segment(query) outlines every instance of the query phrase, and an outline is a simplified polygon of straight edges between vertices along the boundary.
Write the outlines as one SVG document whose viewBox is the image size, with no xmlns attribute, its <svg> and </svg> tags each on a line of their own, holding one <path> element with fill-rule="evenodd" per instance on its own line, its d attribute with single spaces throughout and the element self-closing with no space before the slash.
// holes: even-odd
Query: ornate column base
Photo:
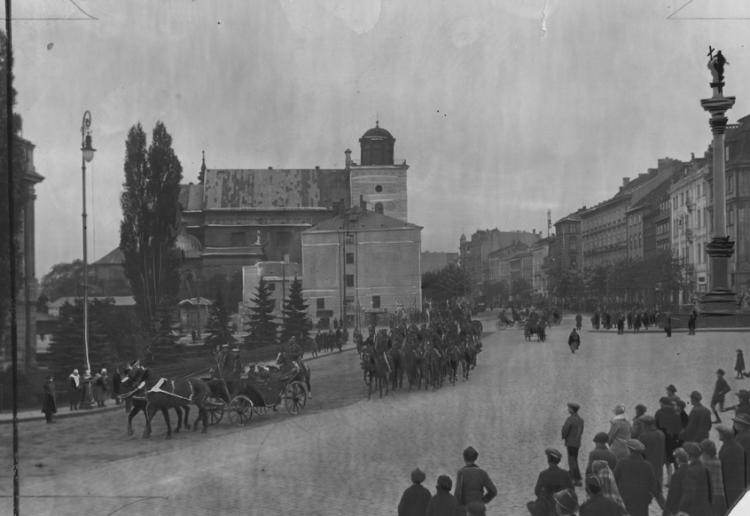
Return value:
<svg viewBox="0 0 750 516">
<path fill-rule="evenodd" d="M 704 295 L 699 302 L 701 313 L 705 315 L 725 316 L 734 315 L 738 312 L 736 293 L 731 290 L 728 285 L 728 271 L 729 259 L 733 254 L 734 243 L 727 237 L 714 237 L 711 242 L 707 244 L 706 251 L 709 256 L 710 262 L 712 287 L 711 291 Z"/>
</svg>

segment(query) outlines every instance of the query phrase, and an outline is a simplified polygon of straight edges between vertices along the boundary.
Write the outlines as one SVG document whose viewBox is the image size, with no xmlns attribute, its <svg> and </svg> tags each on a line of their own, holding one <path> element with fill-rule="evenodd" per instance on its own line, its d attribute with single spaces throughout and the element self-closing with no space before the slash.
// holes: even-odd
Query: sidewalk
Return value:
<svg viewBox="0 0 750 516">
<path fill-rule="evenodd" d="M 56 419 L 85 416 L 109 411 L 120 410 L 124 411 L 124 404 L 118 405 L 114 403 L 114 400 L 108 400 L 109 405 L 102 407 L 96 407 L 89 409 L 83 409 L 71 411 L 67 408 L 60 407 L 54 417 Z M 18 422 L 36 421 L 41 421 L 46 418 L 39 407 L 34 409 L 25 409 L 17 411 L 17 418 Z M 339 350 L 331 352 L 322 352 L 316 357 L 312 357 L 308 352 L 303 359 L 306 362 L 324 358 L 339 353 Z M 9 424 L 13 421 L 13 415 L 11 411 L 0 413 L 0 425 Z M 348 343 L 342 347 L 342 352 L 353 350 L 357 347 L 352 343 Z"/>
</svg>

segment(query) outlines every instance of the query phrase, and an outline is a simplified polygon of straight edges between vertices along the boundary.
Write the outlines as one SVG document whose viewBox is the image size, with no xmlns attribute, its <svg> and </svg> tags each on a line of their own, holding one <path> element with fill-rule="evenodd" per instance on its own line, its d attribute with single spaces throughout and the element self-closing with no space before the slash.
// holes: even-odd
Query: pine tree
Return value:
<svg viewBox="0 0 750 516">
<path fill-rule="evenodd" d="M 284 302 L 282 321 L 282 326 L 280 342 L 285 345 L 293 336 L 299 341 L 300 337 L 307 339 L 309 330 L 313 327 L 307 312 L 308 305 L 306 304 L 302 294 L 302 282 L 296 277 L 290 287 L 289 296 Z"/>
<path fill-rule="evenodd" d="M 250 320 L 247 327 L 249 333 L 245 340 L 246 346 L 265 346 L 275 344 L 278 330 L 278 325 L 274 320 L 273 314 L 274 305 L 269 284 L 261 278 L 257 288 L 255 296 L 252 300 L 254 305 L 250 307 Z"/>
<path fill-rule="evenodd" d="M 182 167 L 172 148 L 172 140 L 163 123 L 157 122 L 153 130 L 151 145 L 146 150 L 146 136 L 140 124 L 131 127 L 126 142 L 126 153 L 124 166 L 125 176 L 124 190 L 121 197 L 123 216 L 120 233 L 120 247 L 124 255 L 124 268 L 136 301 L 136 308 L 144 328 L 153 335 L 159 334 L 161 309 L 171 309 L 176 301 L 179 285 L 180 254 L 174 245 L 178 233 L 179 217 L 179 184 L 182 178 Z"/>
<path fill-rule="evenodd" d="M 230 317 L 224 305 L 222 290 L 217 290 L 216 298 L 210 310 L 206 326 L 206 330 L 208 333 L 204 343 L 212 348 L 226 344 L 231 344 L 235 341 L 230 328 Z"/>
</svg>

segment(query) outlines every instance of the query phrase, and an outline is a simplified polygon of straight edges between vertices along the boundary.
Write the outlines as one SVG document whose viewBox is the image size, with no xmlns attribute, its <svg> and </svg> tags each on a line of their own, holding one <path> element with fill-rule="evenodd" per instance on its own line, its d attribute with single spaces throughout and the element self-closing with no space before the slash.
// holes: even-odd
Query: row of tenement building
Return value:
<svg viewBox="0 0 750 516">
<path fill-rule="evenodd" d="M 669 158 L 659 159 L 656 166 L 634 178 L 624 177 L 618 191 L 611 197 L 591 207 L 584 207 L 554 222 L 555 234 L 544 239 L 540 233 L 503 232 L 496 229 L 476 231 L 468 241 L 463 234 L 460 241 L 460 260 L 471 276 L 475 288 L 479 289 L 483 283 L 504 280 L 509 283 L 521 277 L 532 286 L 534 293 L 544 296 L 549 294 L 548 272 L 553 267 L 585 273 L 595 267 L 629 261 L 633 262 L 646 261 L 660 252 L 668 251 L 684 265 L 686 287 L 680 294 L 680 303 L 689 303 L 702 293 L 706 292 L 711 282 L 705 247 L 711 238 L 712 191 L 712 149 L 710 145 L 703 157 L 682 161 Z M 730 262 L 730 285 L 735 291 L 744 292 L 750 287 L 750 115 L 728 126 L 724 149 L 726 164 L 727 230 L 736 247 Z"/>
</svg>

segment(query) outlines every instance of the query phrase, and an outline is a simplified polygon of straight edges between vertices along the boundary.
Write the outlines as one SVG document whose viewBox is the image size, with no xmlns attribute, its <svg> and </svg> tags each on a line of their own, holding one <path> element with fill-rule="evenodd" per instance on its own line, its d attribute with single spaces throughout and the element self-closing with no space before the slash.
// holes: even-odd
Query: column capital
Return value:
<svg viewBox="0 0 750 516">
<path fill-rule="evenodd" d="M 708 111 L 711 115 L 709 122 L 713 135 L 720 135 L 725 133 L 728 120 L 724 115 L 726 111 L 732 108 L 735 102 L 736 98 L 732 97 L 715 96 L 708 99 L 701 99 L 701 105 L 705 111 Z"/>
</svg>

